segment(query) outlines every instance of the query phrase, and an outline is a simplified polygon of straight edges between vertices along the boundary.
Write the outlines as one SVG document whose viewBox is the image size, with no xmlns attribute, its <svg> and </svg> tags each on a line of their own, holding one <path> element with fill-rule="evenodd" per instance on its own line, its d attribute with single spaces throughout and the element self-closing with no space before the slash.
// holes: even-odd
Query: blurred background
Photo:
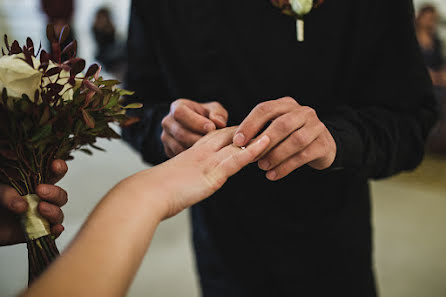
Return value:
<svg viewBox="0 0 446 297">
<path fill-rule="evenodd" d="M 446 297 L 446 119 L 443 115 L 428 142 L 429 151 L 423 163 L 416 171 L 378 182 L 372 182 L 375 254 L 378 287 L 382 297 Z M 87 60 L 87 64 L 98 61 L 105 66 L 107 76 L 122 78 L 125 70 L 125 43 L 128 24 L 129 0 L 98 0 L 94 1 L 82 0 L 0 0 L 0 35 L 7 34 L 11 40 L 16 39 L 22 44 L 29 35 L 36 43 L 41 39 L 44 46 L 45 27 L 48 20 L 60 26 L 68 22 L 73 28 L 73 38 L 78 40 L 79 47 L 78 54 Z M 98 200 L 119 180 L 149 166 L 142 163 L 138 155 L 132 151 L 121 141 L 101 141 L 99 145 L 107 149 L 106 153 L 97 153 L 93 158 L 79 153 L 75 155 L 75 161 L 69 163 L 69 172 L 60 184 L 69 194 L 69 203 L 64 209 L 66 230 L 58 240 L 59 249 L 66 247 Z M 158 230 L 149 252 L 129 292 L 132 297 L 142 296 L 165 297 L 177 296 L 198 297 L 198 286 L 190 240 L 188 213 L 184 213 L 163 223 Z M 433 80 L 440 108 L 446 112 L 446 73 L 443 59 L 446 55 L 446 46 L 441 47 L 441 42 L 446 43 L 446 0 L 426 1 L 419 0 L 415 2 L 418 11 L 417 24 L 417 33 L 425 59 Z M 27 253 L 25 245 L 0 248 L 0 297 L 13 296 L 27 284 Z M 115 255 L 122 258 L 127 255 Z"/>
</svg>

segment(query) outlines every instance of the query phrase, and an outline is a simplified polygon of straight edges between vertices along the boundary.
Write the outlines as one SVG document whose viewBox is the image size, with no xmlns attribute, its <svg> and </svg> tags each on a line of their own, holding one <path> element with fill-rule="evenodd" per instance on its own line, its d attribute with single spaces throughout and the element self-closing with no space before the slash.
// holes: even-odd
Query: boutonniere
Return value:
<svg viewBox="0 0 446 297">
<path fill-rule="evenodd" d="M 303 17 L 307 14 L 314 8 L 319 7 L 325 0 L 271 0 L 272 4 L 281 9 L 284 14 L 294 17 L 296 19 L 297 39 L 300 43 L 304 41 L 304 22 Z"/>
</svg>

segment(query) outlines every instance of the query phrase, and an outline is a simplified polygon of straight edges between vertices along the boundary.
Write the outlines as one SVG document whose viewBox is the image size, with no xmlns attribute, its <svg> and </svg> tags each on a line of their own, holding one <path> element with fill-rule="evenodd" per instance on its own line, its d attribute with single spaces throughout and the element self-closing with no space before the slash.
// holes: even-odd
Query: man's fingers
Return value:
<svg viewBox="0 0 446 297">
<path fill-rule="evenodd" d="M 202 137 L 202 135 L 194 133 L 194 132 L 188 130 L 182 125 L 178 122 L 177 122 L 171 117 L 166 117 L 162 122 L 162 126 L 165 131 L 173 137 L 176 141 L 180 143 L 183 147 L 188 148 L 190 147 Z"/>
<path fill-rule="evenodd" d="M 57 183 L 59 181 L 64 177 L 68 170 L 68 167 L 65 161 L 61 160 L 54 160 L 51 165 L 51 168 L 53 173 L 52 177 L 48 182 L 48 183 L 53 184 Z"/>
<path fill-rule="evenodd" d="M 64 215 L 62 210 L 58 207 L 54 205 L 44 201 L 43 201 L 39 203 L 38 208 L 40 214 L 45 218 L 52 224 L 60 224 L 62 223 L 64 219 Z"/>
<path fill-rule="evenodd" d="M 196 133 L 203 135 L 207 134 L 207 133 L 216 129 L 216 125 L 209 119 L 205 116 L 197 112 L 189 106 L 183 104 L 177 106 L 171 110 L 171 114 L 173 118 L 187 129 Z"/>
<path fill-rule="evenodd" d="M 268 135 L 271 140 L 267 150 L 264 151 L 261 157 L 265 155 L 297 130 L 302 128 L 305 125 L 308 118 L 307 114 L 309 114 L 312 109 L 304 107 L 295 110 L 291 112 L 285 114 L 275 119 L 269 126 L 266 130 L 259 135 L 258 139 L 264 135 Z"/>
<path fill-rule="evenodd" d="M 172 135 L 171 135 L 165 131 L 163 131 L 161 135 L 161 139 L 164 145 L 165 151 L 168 156 L 169 153 L 173 153 L 174 157 L 175 156 L 187 149 L 184 147 L 178 142 L 174 139 Z"/>
<path fill-rule="evenodd" d="M 212 102 L 204 104 L 203 104 L 209 111 L 209 119 L 211 120 L 215 123 L 216 127 L 220 129 L 226 127 L 228 119 L 228 113 L 227 111 L 220 103 L 216 102 Z"/>
<path fill-rule="evenodd" d="M 274 148 L 261 159 L 258 164 L 261 169 L 265 170 L 269 170 L 277 166 L 281 163 L 297 153 L 303 150 L 314 142 L 321 134 L 324 130 L 324 125 L 318 121 L 314 123 L 307 123 L 306 125 L 290 134 L 286 139 Z"/>
<path fill-rule="evenodd" d="M 20 214 L 24 213 L 27 209 L 28 205 L 27 205 L 26 201 L 24 201 L 23 197 L 22 199 L 15 189 L 9 186 L 5 185 L 0 185 L 0 206 L 2 206 L 8 210 L 16 214 Z"/>
<path fill-rule="evenodd" d="M 267 172 L 266 176 L 269 180 L 274 181 L 278 180 L 286 176 L 298 168 L 316 159 L 320 158 L 323 154 L 323 148 L 319 146 L 316 141 L 303 150 L 287 159 L 275 168 Z"/>
<path fill-rule="evenodd" d="M 235 135 L 233 140 L 235 145 L 239 146 L 243 146 L 247 144 L 251 139 L 257 135 L 268 122 L 275 119 L 284 114 L 289 112 L 298 106 L 299 106 L 295 100 L 289 97 L 285 97 L 277 100 L 263 102 L 257 105 L 243 121 L 240 125 L 238 130 Z"/>
<path fill-rule="evenodd" d="M 36 189 L 36 193 L 41 199 L 50 203 L 58 206 L 61 207 L 66 204 L 68 200 L 68 196 L 66 191 L 63 189 L 57 186 L 48 185 L 40 184 Z"/>
</svg>

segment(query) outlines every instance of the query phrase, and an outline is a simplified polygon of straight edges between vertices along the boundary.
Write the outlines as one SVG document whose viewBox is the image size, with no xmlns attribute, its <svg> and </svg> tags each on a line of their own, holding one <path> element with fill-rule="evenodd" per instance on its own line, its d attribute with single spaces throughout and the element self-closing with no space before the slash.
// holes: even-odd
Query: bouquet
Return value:
<svg viewBox="0 0 446 297">
<path fill-rule="evenodd" d="M 36 50 L 30 37 L 26 40 L 26 44 L 21 48 L 16 40 L 10 46 L 5 34 L 6 49 L 1 48 L 3 55 L 0 60 L 0 183 L 7 184 L 15 188 L 29 204 L 28 212 L 21 218 L 23 229 L 27 242 L 29 265 L 29 283 L 43 272 L 59 253 L 54 240 L 50 233 L 49 223 L 41 217 L 37 210 L 39 199 L 35 192 L 37 186 L 48 182 L 51 177 L 50 165 L 54 159 L 72 160 L 72 151 L 79 150 L 92 155 L 89 147 L 100 150 L 94 143 L 98 137 L 111 139 L 120 137 L 113 129 L 109 127 L 109 123 L 116 122 L 124 126 L 131 124 L 139 120 L 125 115 L 125 110 L 129 108 L 141 108 L 140 104 L 134 103 L 124 107 L 121 103 L 121 97 L 133 93 L 116 87 L 119 82 L 115 80 L 105 80 L 99 76 L 101 68 L 96 64 L 91 65 L 84 75 L 85 61 L 76 57 L 77 45 L 75 40 L 62 50 L 60 46 L 69 34 L 69 28 L 65 27 L 57 37 L 51 24 L 47 26 L 47 37 L 51 45 L 51 54 L 40 48 Z"/>
</svg>

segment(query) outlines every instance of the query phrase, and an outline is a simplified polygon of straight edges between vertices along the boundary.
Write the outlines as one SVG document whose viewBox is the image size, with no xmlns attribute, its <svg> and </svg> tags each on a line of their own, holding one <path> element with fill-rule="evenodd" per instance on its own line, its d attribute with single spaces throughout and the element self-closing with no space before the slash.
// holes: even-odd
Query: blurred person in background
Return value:
<svg viewBox="0 0 446 297">
<path fill-rule="evenodd" d="M 210 199 L 192 207 L 193 242 L 203 297 L 280 297 L 310 296 L 377 297 L 373 269 L 369 179 L 387 177 L 417 167 L 423 158 L 426 137 L 435 120 L 435 103 L 431 83 L 415 36 L 413 4 L 411 0 L 394 1 L 378 0 L 313 1 L 321 5 L 305 16 L 305 42 L 296 41 L 296 20 L 285 15 L 266 0 L 186 0 L 132 0 L 130 21 L 127 88 L 136 91 L 135 98 L 144 100 L 144 108 L 135 112 L 143 121 L 123 130 L 123 136 L 149 163 L 158 164 L 186 150 L 210 131 L 241 124 L 233 139 L 236 146 L 247 145 L 257 134 L 270 136 L 271 143 L 257 165 L 247 166 Z M 297 7 L 303 1 L 292 1 Z"/>
<path fill-rule="evenodd" d="M 46 14 L 47 18 L 47 22 L 53 24 L 55 31 L 57 37 L 65 25 L 70 25 L 70 32 L 68 37 L 61 45 L 62 49 L 75 39 L 74 29 L 71 25 L 74 12 L 74 0 L 41 0 L 41 5 L 42 11 Z"/>
<path fill-rule="evenodd" d="M 95 39 L 97 48 L 96 53 L 96 58 L 107 71 L 112 72 L 115 76 L 122 77 L 125 70 L 126 56 L 125 42 L 117 41 L 115 26 L 112 20 L 111 12 L 107 7 L 103 7 L 97 10 L 92 30 Z"/>
<path fill-rule="evenodd" d="M 416 20 L 416 35 L 421 47 L 425 64 L 429 71 L 434 86 L 435 96 L 438 103 L 439 114 L 440 116 L 439 120 L 430 133 L 427 144 L 429 151 L 436 153 L 442 154 L 446 153 L 446 69 L 444 61 L 442 43 L 437 33 L 438 29 L 439 14 L 435 6 L 431 4 L 425 4 L 419 8 Z"/>
<path fill-rule="evenodd" d="M 442 44 L 438 36 L 437 31 L 439 16 L 436 7 L 430 4 L 424 4 L 419 10 L 416 20 L 416 30 L 417 38 L 420 44 L 422 51 L 425 63 L 429 70 L 433 81 L 434 86 L 439 86 L 443 84 L 441 77 L 441 73 L 444 67 L 444 61 L 442 49 Z"/>
</svg>

